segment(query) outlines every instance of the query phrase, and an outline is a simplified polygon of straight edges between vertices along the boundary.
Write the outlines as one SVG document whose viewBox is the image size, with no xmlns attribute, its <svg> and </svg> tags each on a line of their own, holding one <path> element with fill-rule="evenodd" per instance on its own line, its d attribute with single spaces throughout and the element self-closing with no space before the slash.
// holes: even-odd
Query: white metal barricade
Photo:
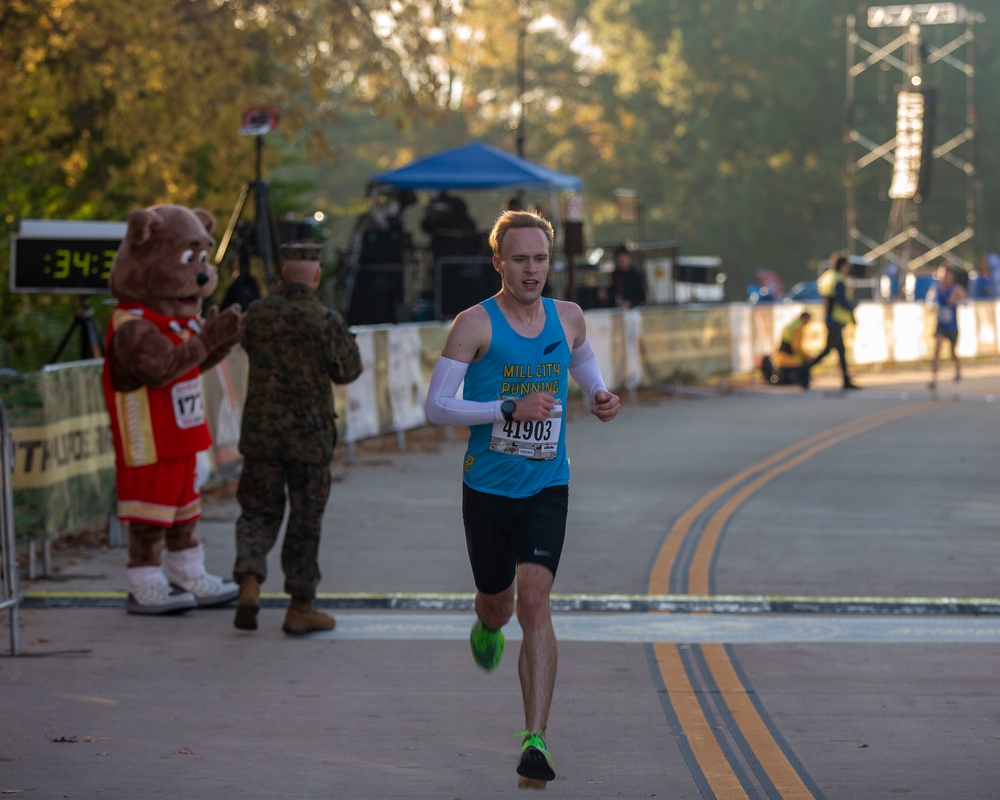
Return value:
<svg viewBox="0 0 1000 800">
<path fill-rule="evenodd" d="M 20 653 L 19 636 L 19 623 L 18 568 L 15 547 L 15 538 L 13 504 L 12 477 L 14 462 L 13 440 L 9 431 L 5 406 L 0 401 L 0 610 L 9 609 L 10 637 L 11 656 Z"/>
</svg>

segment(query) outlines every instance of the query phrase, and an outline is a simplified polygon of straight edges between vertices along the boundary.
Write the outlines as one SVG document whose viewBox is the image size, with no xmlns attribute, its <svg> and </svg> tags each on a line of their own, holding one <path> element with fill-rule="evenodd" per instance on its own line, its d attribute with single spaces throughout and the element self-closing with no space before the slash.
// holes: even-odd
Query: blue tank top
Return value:
<svg viewBox="0 0 1000 800">
<path fill-rule="evenodd" d="M 957 309 L 954 305 L 950 305 L 949 301 L 954 290 L 956 284 L 952 284 L 947 287 L 939 287 L 937 295 L 937 326 L 939 330 L 953 332 L 957 332 L 958 327 L 957 318 Z"/>
<path fill-rule="evenodd" d="M 464 383 L 463 398 L 483 402 L 509 398 L 514 399 L 539 391 L 549 392 L 556 397 L 556 408 L 549 420 L 538 422 L 503 422 L 472 426 L 463 469 L 463 481 L 471 488 L 482 492 L 516 498 L 531 496 L 551 486 L 569 485 L 569 465 L 566 457 L 564 415 L 568 388 L 571 351 L 552 299 L 542 298 L 546 319 L 542 332 L 534 338 L 522 336 L 510 326 L 493 297 L 481 303 L 489 315 L 492 333 L 490 346 L 483 357 L 469 366 Z"/>
</svg>

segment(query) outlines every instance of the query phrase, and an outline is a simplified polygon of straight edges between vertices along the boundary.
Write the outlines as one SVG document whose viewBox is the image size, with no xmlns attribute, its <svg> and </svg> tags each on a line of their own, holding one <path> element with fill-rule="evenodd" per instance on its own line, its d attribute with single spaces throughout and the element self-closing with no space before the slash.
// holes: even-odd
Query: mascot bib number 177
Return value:
<svg viewBox="0 0 1000 800">
<path fill-rule="evenodd" d="M 138 614 L 163 614 L 229 603 L 237 597 L 237 585 L 205 571 L 204 549 L 195 532 L 201 509 L 197 476 L 197 458 L 213 444 L 204 412 L 201 374 L 221 361 L 242 336 L 244 316 L 237 305 L 220 312 L 214 307 L 201 319 L 202 301 L 214 292 L 219 277 L 208 259 L 213 246 L 214 219 L 207 211 L 172 205 L 160 205 L 129 212 L 126 234 L 113 261 L 109 282 L 110 292 L 118 301 L 108 329 L 103 385 L 115 446 L 119 519 L 128 522 L 127 612 Z"/>
</svg>

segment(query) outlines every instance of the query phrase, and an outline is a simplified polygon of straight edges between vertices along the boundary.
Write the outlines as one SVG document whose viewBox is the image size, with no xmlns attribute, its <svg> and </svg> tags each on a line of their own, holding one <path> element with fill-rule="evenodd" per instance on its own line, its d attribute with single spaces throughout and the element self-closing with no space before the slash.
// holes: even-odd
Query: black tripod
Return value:
<svg viewBox="0 0 1000 800">
<path fill-rule="evenodd" d="M 250 230 L 256 241 L 256 249 L 262 260 L 264 269 L 264 276 L 270 290 L 283 265 L 278 226 L 270 201 L 269 184 L 261 178 L 261 169 L 263 142 L 263 135 L 257 135 L 256 140 L 256 178 L 243 188 L 229 222 L 216 256 L 216 263 L 222 266 L 245 206 L 248 194 L 252 191 L 254 195 L 254 221 Z M 241 243 L 241 251 L 245 243 Z"/>
<path fill-rule="evenodd" d="M 49 363 L 53 364 L 58 362 L 74 332 L 79 330 L 80 338 L 80 356 L 81 360 L 102 358 L 104 355 L 103 344 L 94 323 L 94 311 L 87 297 L 81 297 L 80 308 L 76 311 L 73 322 L 61 341 L 54 355 Z"/>
</svg>

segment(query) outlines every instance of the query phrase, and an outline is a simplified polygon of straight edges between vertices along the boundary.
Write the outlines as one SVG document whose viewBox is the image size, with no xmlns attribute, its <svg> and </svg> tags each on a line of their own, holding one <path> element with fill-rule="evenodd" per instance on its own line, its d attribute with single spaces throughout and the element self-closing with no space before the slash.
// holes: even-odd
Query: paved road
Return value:
<svg viewBox="0 0 1000 800">
<path fill-rule="evenodd" d="M 561 664 L 548 735 L 558 774 L 545 795 L 568 798 L 779 798 L 977 800 L 1000 797 L 1000 563 L 997 558 L 999 367 L 979 364 L 932 395 L 921 373 L 861 375 L 865 390 L 844 395 L 822 376 L 814 391 L 733 384 L 636 398 L 610 426 L 577 412 L 569 422 L 573 480 L 568 544 L 555 586 Z M 230 608 L 150 620 L 123 613 L 124 552 L 81 543 L 55 551 L 56 575 L 30 583 L 20 617 L 23 656 L 0 658 L 0 791 L 41 798 L 410 798 L 450 800 L 517 796 L 515 765 L 521 718 L 516 668 L 516 624 L 504 662 L 492 676 L 475 670 L 468 652 L 471 588 L 460 523 L 461 431 L 409 434 L 407 452 L 367 443 L 350 466 L 340 460 L 324 530 L 322 600 L 339 617 L 336 632 L 298 640 L 280 633 L 284 601 L 276 557 L 258 632 L 235 631 Z M 222 492 L 207 502 L 201 529 L 212 569 L 225 574 L 232 564 L 235 503 Z"/>
</svg>

